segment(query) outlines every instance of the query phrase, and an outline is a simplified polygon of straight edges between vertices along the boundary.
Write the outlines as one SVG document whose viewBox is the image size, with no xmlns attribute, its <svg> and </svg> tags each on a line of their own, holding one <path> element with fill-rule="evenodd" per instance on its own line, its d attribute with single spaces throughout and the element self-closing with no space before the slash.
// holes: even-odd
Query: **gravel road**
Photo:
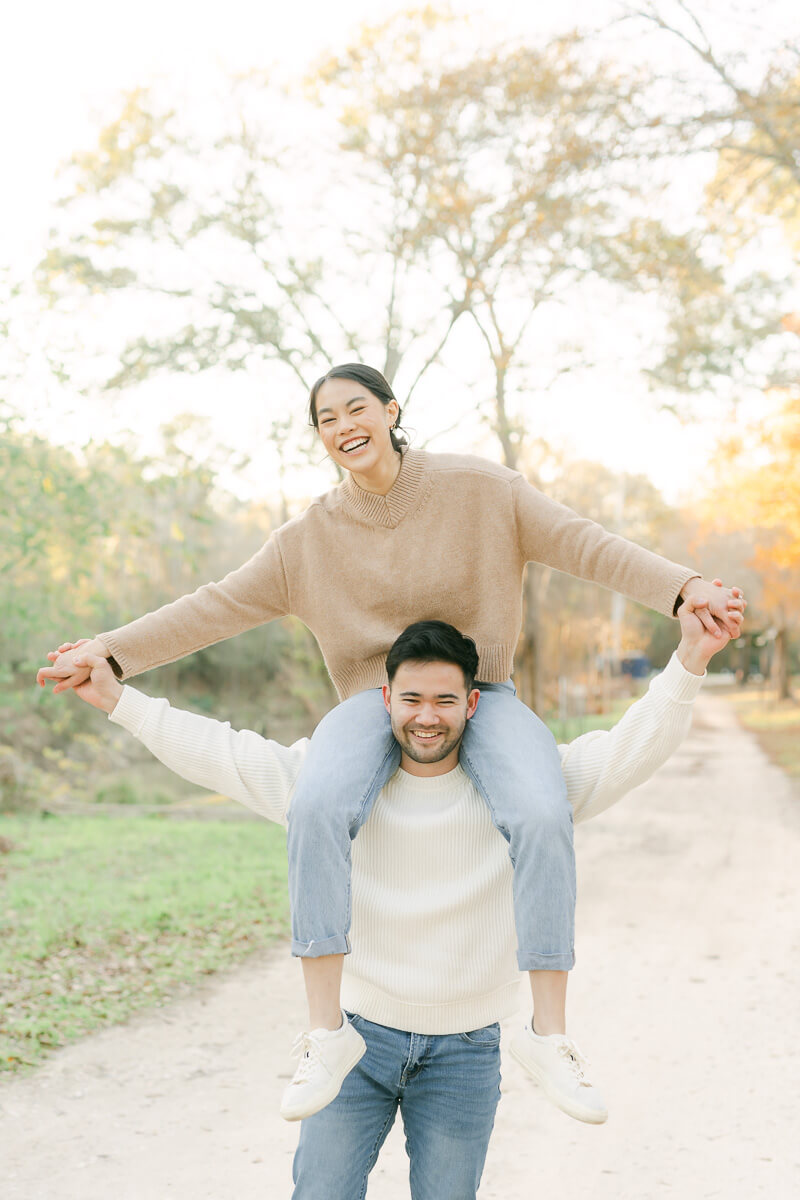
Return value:
<svg viewBox="0 0 800 1200">
<path fill-rule="evenodd" d="M 480 1194 L 482 1200 L 519 1200 L 540 1195 L 558 1200 L 707 1200 L 796 1200 L 800 1195 L 800 984 L 797 882 L 800 875 L 800 804 L 783 774 L 769 763 L 720 697 L 704 693 L 698 703 L 693 731 L 681 749 L 654 779 L 577 833 L 579 881 L 578 962 L 570 983 L 570 1029 L 590 1058 L 612 1114 L 604 1127 L 582 1126 L 550 1107 L 506 1053 L 502 1099 Z M 296 1129 L 277 1116 L 278 1097 L 293 1067 L 288 1051 L 304 1010 L 299 969 L 282 947 L 158 1009 L 59 1052 L 36 1074 L 0 1085 L 0 1194 L 12 1200 L 289 1200 Z M 402 1132 L 396 1125 L 370 1180 L 369 1200 L 409 1200 Z"/>
</svg>

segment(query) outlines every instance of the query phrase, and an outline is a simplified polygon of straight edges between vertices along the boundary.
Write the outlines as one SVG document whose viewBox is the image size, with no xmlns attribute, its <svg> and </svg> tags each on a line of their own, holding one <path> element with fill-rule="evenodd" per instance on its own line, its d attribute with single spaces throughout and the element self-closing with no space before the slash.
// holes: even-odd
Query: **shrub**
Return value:
<svg viewBox="0 0 800 1200">
<path fill-rule="evenodd" d="M 140 797 L 132 782 L 127 779 L 118 779 L 102 786 L 96 790 L 94 798 L 97 803 L 121 805 L 132 805 L 140 802 Z"/>
<path fill-rule="evenodd" d="M 0 745 L 0 811 L 11 812 L 35 811 L 39 802 L 37 774 L 34 768 L 9 746 Z"/>
</svg>

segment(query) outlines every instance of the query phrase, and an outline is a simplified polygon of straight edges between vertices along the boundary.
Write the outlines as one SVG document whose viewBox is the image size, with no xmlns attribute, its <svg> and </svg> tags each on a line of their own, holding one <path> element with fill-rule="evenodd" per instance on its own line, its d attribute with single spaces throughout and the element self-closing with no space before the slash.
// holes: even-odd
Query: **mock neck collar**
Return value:
<svg viewBox="0 0 800 1200">
<path fill-rule="evenodd" d="M 358 486 L 349 473 L 344 481 L 342 487 L 347 504 L 361 517 L 376 524 L 387 527 L 396 527 L 416 504 L 420 494 L 425 473 L 425 452 L 409 448 L 403 453 L 399 473 L 386 496 L 368 492 Z"/>
<path fill-rule="evenodd" d="M 420 776 L 412 774 L 399 766 L 394 777 L 401 784 L 404 789 L 428 793 L 433 792 L 448 791 L 462 786 L 467 777 L 460 763 L 448 772 L 441 775 L 429 776 Z"/>
</svg>

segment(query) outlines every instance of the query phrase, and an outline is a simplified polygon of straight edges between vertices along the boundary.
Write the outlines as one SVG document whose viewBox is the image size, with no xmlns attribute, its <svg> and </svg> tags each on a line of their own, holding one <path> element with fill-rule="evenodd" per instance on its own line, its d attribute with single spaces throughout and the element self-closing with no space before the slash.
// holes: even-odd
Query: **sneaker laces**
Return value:
<svg viewBox="0 0 800 1200">
<path fill-rule="evenodd" d="M 590 1065 L 588 1060 L 583 1054 L 575 1042 L 565 1037 L 557 1043 L 557 1051 L 562 1058 L 580 1086 L 592 1087 L 591 1081 L 587 1078 L 586 1073 Z"/>
<path fill-rule="evenodd" d="M 303 1032 L 296 1037 L 291 1049 L 292 1056 L 300 1059 L 291 1083 L 298 1083 L 303 1082 L 309 1078 L 317 1060 L 321 1055 L 321 1047 L 319 1039 L 313 1033 Z"/>
</svg>

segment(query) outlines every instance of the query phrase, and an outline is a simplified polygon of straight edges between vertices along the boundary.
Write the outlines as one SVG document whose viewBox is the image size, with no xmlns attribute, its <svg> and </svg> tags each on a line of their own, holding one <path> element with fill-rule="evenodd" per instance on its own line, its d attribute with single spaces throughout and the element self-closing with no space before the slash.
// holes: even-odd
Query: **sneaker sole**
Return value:
<svg viewBox="0 0 800 1200">
<path fill-rule="evenodd" d="M 338 1081 L 332 1080 L 329 1088 L 318 1096 L 313 1106 L 306 1105 L 301 1108 L 290 1108 L 285 1109 L 281 1107 L 280 1114 L 285 1120 L 290 1122 L 304 1119 L 311 1116 L 320 1111 L 334 1100 L 339 1093 L 346 1077 L 358 1063 L 366 1052 L 366 1044 L 362 1038 L 362 1043 L 357 1053 L 353 1055 Z"/>
<path fill-rule="evenodd" d="M 576 1105 L 567 1101 L 552 1087 L 547 1076 L 532 1065 L 518 1052 L 512 1044 L 510 1048 L 511 1055 L 544 1091 L 550 1101 L 558 1108 L 566 1114 L 581 1122 L 601 1125 L 607 1121 L 608 1113 Z"/>
</svg>

